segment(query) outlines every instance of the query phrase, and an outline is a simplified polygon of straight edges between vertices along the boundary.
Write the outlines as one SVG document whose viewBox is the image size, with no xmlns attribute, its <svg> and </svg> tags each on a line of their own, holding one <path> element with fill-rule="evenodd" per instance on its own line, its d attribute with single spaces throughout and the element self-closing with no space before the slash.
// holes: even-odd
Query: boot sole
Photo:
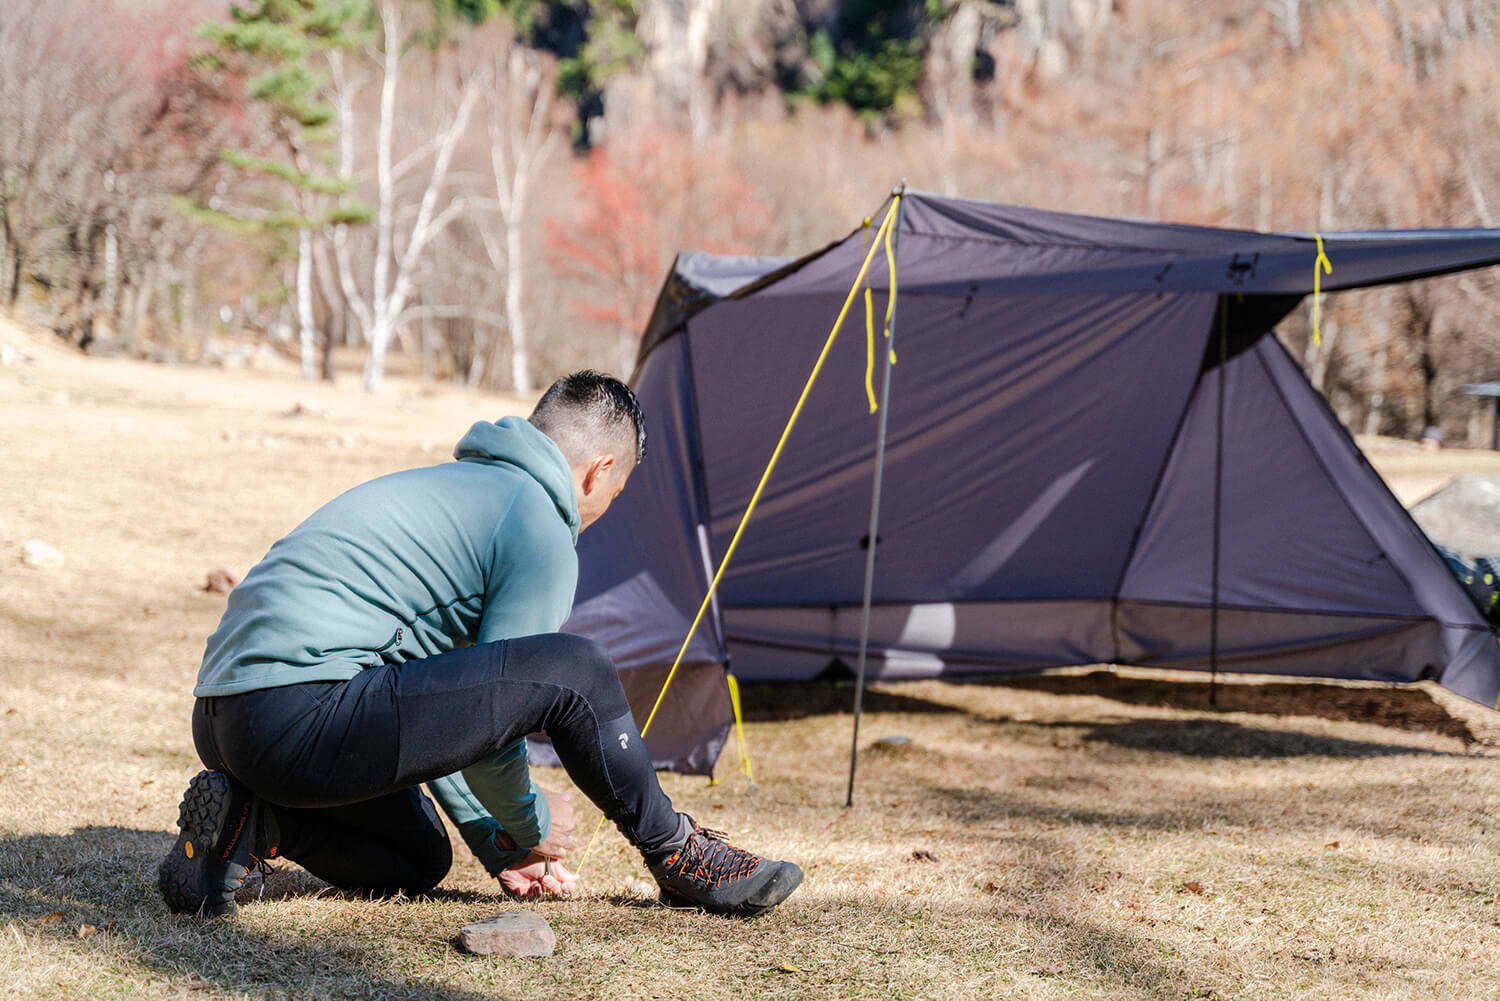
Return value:
<svg viewBox="0 0 1500 1001">
<path fill-rule="evenodd" d="M 214 884 L 215 848 L 228 824 L 232 799 L 230 780 L 224 773 L 203 770 L 192 779 L 180 805 L 178 821 L 179 835 L 173 847 L 159 867 L 158 886 L 169 909 L 174 913 L 213 917 L 232 915 L 237 909 L 232 899 L 224 903 L 211 903 L 211 889 Z"/>
</svg>

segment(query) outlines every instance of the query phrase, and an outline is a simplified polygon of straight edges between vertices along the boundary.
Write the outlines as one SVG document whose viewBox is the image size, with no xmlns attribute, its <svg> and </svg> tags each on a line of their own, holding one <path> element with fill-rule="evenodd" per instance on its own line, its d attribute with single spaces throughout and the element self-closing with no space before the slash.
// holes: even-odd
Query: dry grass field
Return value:
<svg viewBox="0 0 1500 1001">
<path fill-rule="evenodd" d="M 748 845 L 801 861 L 809 876 L 785 907 L 749 924 L 647 906 L 631 886 L 643 872 L 617 836 L 607 833 L 587 865 L 581 898 L 533 906 L 555 927 L 560 947 L 549 961 L 467 957 L 451 942 L 461 924 L 513 907 L 466 855 L 431 898 L 375 902 L 338 897 L 286 863 L 236 921 L 205 924 L 169 916 L 153 890 L 155 865 L 171 841 L 178 796 L 197 765 L 188 731 L 191 678 L 225 599 L 201 588 L 213 568 L 247 569 L 275 539 L 333 493 L 387 470 L 442 461 L 469 422 L 523 409 L 519 402 L 398 381 L 374 399 L 349 386 L 308 389 L 289 374 L 183 369 L 72 357 L 3 325 L 0 340 L 24 351 L 0 372 L 0 998 L 679 999 L 1301 999 L 1500 999 L 1500 740 L 1494 715 L 1430 690 L 1306 684 L 1221 684 L 1213 707 L 1204 680 L 1098 669 L 1001 685 L 891 684 L 872 692 L 864 734 L 911 739 L 863 757 L 859 806 L 843 810 L 848 690 L 813 687 L 747 690 L 758 786 L 752 789 L 724 761 L 721 784 L 667 775 L 663 781 L 678 803 Z M 1491 455 L 1425 454 L 1393 446 L 1373 456 L 1408 500 L 1431 479 L 1497 464 Z M 25 566 L 22 547 L 37 538 L 63 551 L 63 567 Z"/>
</svg>

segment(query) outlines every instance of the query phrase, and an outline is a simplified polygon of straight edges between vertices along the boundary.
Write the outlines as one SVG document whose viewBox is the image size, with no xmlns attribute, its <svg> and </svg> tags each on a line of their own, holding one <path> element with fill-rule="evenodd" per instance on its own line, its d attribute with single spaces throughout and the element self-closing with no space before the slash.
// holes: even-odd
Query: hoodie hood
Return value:
<svg viewBox="0 0 1500 1001">
<path fill-rule="evenodd" d="M 551 439 L 524 419 L 516 417 L 506 417 L 497 422 L 476 422 L 455 447 L 454 457 L 460 461 L 501 462 L 515 466 L 526 472 L 544 488 L 553 501 L 560 516 L 569 527 L 576 543 L 580 527 L 580 520 L 571 470 L 562 452 Z"/>
</svg>

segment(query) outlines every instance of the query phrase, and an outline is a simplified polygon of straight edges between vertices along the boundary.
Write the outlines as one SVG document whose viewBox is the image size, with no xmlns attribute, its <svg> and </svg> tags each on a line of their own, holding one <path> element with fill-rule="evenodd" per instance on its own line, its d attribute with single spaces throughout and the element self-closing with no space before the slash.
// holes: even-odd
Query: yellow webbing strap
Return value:
<svg viewBox="0 0 1500 1001">
<path fill-rule="evenodd" d="M 867 355 L 865 375 L 865 385 L 870 413 L 874 414 L 879 409 L 873 383 L 875 352 L 874 323 L 872 295 L 871 289 L 867 286 L 864 291 L 864 297 L 867 343 Z"/>
<path fill-rule="evenodd" d="M 894 227 L 888 227 L 885 234 L 884 245 L 889 272 L 888 299 L 884 325 L 884 335 L 888 343 L 892 336 L 892 323 L 894 315 L 897 292 L 897 271 L 895 254 L 892 244 L 892 234 Z M 889 351 L 889 363 L 894 366 L 897 362 L 897 355 L 892 347 Z"/>
<path fill-rule="evenodd" d="M 877 249 L 884 244 L 890 254 L 889 231 L 903 196 L 897 194 L 880 225 L 797 401 L 714 575 L 645 723 L 641 729 L 642 738 L 647 734 L 663 702 L 667 691 L 706 612 L 789 439 L 864 280 Z M 601 816 L 576 870 L 581 873 L 606 819 Z"/>
<path fill-rule="evenodd" d="M 1317 252 L 1314 264 L 1314 281 L 1312 319 L 1312 332 L 1315 345 L 1321 346 L 1321 278 L 1324 273 L 1331 274 L 1332 270 L 1331 261 L 1326 255 L 1321 235 L 1315 233 Z"/>
<path fill-rule="evenodd" d="M 739 684 L 736 677 L 731 673 L 727 673 L 726 680 L 734 716 L 736 739 L 737 756 L 740 767 L 749 782 L 753 785 L 755 780 L 747 743 L 744 733 L 742 707 Z"/>
</svg>

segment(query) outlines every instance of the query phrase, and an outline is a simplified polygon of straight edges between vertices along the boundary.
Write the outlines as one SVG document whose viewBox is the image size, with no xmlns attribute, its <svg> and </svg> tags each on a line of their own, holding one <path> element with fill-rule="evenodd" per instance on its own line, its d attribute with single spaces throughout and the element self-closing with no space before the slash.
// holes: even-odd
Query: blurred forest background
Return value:
<svg viewBox="0 0 1500 1001">
<path fill-rule="evenodd" d="M 1276 231 L 1495 225 L 1500 206 L 1500 0 L 238 0 L 0 0 L 0 307 L 47 326 L 80 349 L 191 364 L 288 366 L 309 379 L 332 378 L 357 358 L 366 387 L 378 389 L 388 369 L 523 393 L 580 363 L 629 373 L 640 328 L 677 249 L 800 255 L 852 230 L 903 176 L 922 190 L 1075 211 Z M 1305 309 L 1282 323 L 1282 336 L 1352 431 L 1414 436 L 1437 424 L 1457 443 L 1480 428 L 1461 384 L 1500 376 L 1500 281 L 1485 272 L 1330 298 L 1320 346 L 1310 343 Z"/>
</svg>

